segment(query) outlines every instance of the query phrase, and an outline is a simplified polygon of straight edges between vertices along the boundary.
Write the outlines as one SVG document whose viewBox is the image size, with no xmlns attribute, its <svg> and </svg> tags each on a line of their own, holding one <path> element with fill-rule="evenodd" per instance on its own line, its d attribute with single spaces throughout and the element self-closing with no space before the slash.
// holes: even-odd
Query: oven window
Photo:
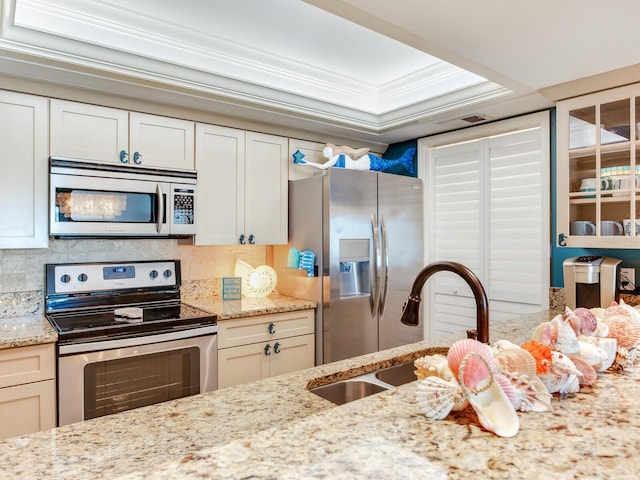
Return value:
<svg viewBox="0 0 640 480">
<path fill-rule="evenodd" d="M 199 370 L 200 354 L 196 346 L 182 349 L 92 363 L 85 366 L 84 373 L 84 419 L 90 419 L 200 393 L 200 374 Z"/>
<path fill-rule="evenodd" d="M 154 193 L 144 193 L 57 188 L 56 193 L 56 222 L 89 222 L 156 223 L 157 197 Z"/>
</svg>

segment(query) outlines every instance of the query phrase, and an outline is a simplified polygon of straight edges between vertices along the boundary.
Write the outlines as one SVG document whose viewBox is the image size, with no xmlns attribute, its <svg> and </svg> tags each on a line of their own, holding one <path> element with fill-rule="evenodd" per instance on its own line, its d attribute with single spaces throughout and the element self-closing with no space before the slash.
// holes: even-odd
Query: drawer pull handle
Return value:
<svg viewBox="0 0 640 480">
<path fill-rule="evenodd" d="M 274 352 L 275 354 L 279 354 L 280 352 L 280 345 L 277 341 L 274 345 Z"/>
<path fill-rule="evenodd" d="M 276 334 L 275 325 L 272 321 L 268 326 L 268 333 L 271 334 Z"/>
<path fill-rule="evenodd" d="M 264 354 L 267 356 L 271 355 L 270 349 L 272 345 L 268 344 L 264 346 Z"/>
</svg>

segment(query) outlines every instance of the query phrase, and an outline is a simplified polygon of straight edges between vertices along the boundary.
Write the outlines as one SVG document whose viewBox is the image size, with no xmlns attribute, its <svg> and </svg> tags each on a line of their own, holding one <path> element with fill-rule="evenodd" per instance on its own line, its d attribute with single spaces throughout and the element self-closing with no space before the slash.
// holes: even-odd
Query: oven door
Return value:
<svg viewBox="0 0 640 480">
<path fill-rule="evenodd" d="M 81 354 L 82 344 L 72 344 L 73 349 L 78 353 L 65 353 L 65 345 L 59 347 L 58 368 L 58 422 L 59 426 L 213 390 L 217 389 L 217 336 L 210 330 L 217 330 L 216 326 L 190 330 L 192 337 L 174 340 L 170 339 L 171 334 L 150 335 L 143 337 L 87 343 L 87 351 Z M 104 342 L 104 349 L 99 347 Z"/>
</svg>

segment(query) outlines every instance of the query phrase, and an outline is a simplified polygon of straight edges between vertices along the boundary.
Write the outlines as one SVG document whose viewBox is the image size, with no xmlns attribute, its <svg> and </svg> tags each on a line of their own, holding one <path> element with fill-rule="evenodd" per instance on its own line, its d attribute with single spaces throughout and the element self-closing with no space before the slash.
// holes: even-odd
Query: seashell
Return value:
<svg viewBox="0 0 640 480">
<path fill-rule="evenodd" d="M 632 318 L 628 316 L 616 315 L 612 315 L 604 319 L 609 328 L 609 337 L 614 338 L 618 341 L 618 345 L 622 347 L 631 348 L 639 344 L 640 342 L 640 328 Z"/>
<path fill-rule="evenodd" d="M 633 307 L 628 305 L 622 300 L 620 300 L 620 307 L 624 308 L 629 313 L 631 317 L 636 323 L 640 328 L 640 311 Z"/>
<path fill-rule="evenodd" d="M 635 362 L 637 355 L 637 347 L 628 348 L 618 345 L 616 357 L 614 362 L 614 366 L 618 368 L 623 369 L 632 367 Z"/>
<path fill-rule="evenodd" d="M 516 394 L 516 390 L 511 381 L 508 377 L 502 374 L 494 373 L 494 380 L 499 384 L 505 395 L 508 399 L 511 405 L 515 407 Z"/>
<path fill-rule="evenodd" d="M 513 404 L 515 409 L 520 411 L 527 412 L 532 411 L 539 412 L 548 411 L 551 407 L 551 401 L 552 397 L 545 386 L 537 376 L 530 377 L 526 375 L 512 374 L 508 374 L 508 378 L 511 380 L 516 392 L 516 396 Z"/>
<path fill-rule="evenodd" d="M 598 371 L 608 360 L 608 356 L 606 352 L 595 343 L 579 340 L 580 350 L 577 354 L 571 355 L 571 359 L 579 358 L 584 361 Z M 592 338 L 596 339 L 596 337 L 582 337 L 585 338 Z"/>
<path fill-rule="evenodd" d="M 480 353 L 471 350 L 463 359 L 459 366 L 459 380 L 462 388 L 468 399 L 469 403 L 477 414 L 481 425 L 500 436 L 509 437 L 516 435 L 519 429 L 519 421 L 515 409 L 499 383 L 505 380 L 497 379 L 492 373 L 492 369 L 487 358 Z M 476 361 L 480 361 L 488 372 L 488 377 L 483 379 L 482 386 L 471 389 L 465 381 L 467 369 L 477 369 Z"/>
<path fill-rule="evenodd" d="M 532 340 L 547 346 L 550 346 L 555 344 L 558 333 L 557 323 L 553 322 L 543 322 L 536 327 L 532 336 Z"/>
<path fill-rule="evenodd" d="M 419 358 L 414 361 L 414 365 L 416 369 L 415 372 L 417 379 L 422 380 L 431 376 L 436 376 L 444 380 L 449 381 L 455 380 L 455 377 L 449 368 L 447 358 L 443 355 L 439 354 L 435 354 Z"/>
<path fill-rule="evenodd" d="M 600 367 L 597 371 L 604 371 L 610 368 L 613 364 L 616 358 L 617 354 L 617 340 L 613 338 L 603 338 L 595 337 L 597 340 L 597 346 L 603 350 L 607 354 L 607 359 Z"/>
<path fill-rule="evenodd" d="M 609 333 L 609 326 L 602 320 L 598 320 L 597 326 L 595 331 L 594 331 L 593 335 L 597 337 L 607 337 Z"/>
<path fill-rule="evenodd" d="M 594 383 L 597 378 L 597 373 L 593 366 L 592 366 L 580 357 L 578 356 L 572 356 L 571 359 L 576 368 L 580 371 L 582 375 L 579 379 L 579 385 L 590 385 Z"/>
<path fill-rule="evenodd" d="M 568 374 L 570 375 L 565 376 L 558 391 L 562 395 L 566 395 L 576 393 L 580 390 L 580 384 L 577 376 L 573 374 Z"/>
<path fill-rule="evenodd" d="M 617 304 L 616 302 L 612 302 L 612 305 L 608 307 L 605 311 L 604 318 L 605 321 L 611 317 L 617 316 L 621 316 L 634 320 L 631 314 L 626 308 L 622 306 Z"/>
<path fill-rule="evenodd" d="M 568 323 L 577 335 L 579 334 L 580 326 L 581 319 L 574 313 L 576 312 L 570 309 L 570 308 L 565 306 L 564 314 L 563 312 L 562 317 L 563 323 Z"/>
<path fill-rule="evenodd" d="M 577 376 L 581 376 L 581 373 L 575 366 L 570 357 L 560 352 L 556 351 L 552 351 L 552 360 L 550 368 L 551 371 L 558 374 L 573 374 Z"/>
<path fill-rule="evenodd" d="M 579 352 L 580 348 L 575 331 L 573 329 L 568 321 L 564 321 L 560 326 L 558 330 L 558 334 L 555 345 L 557 349 L 566 355 L 574 354 Z"/>
<path fill-rule="evenodd" d="M 547 373 L 538 375 L 538 377 L 545 387 L 550 394 L 559 392 L 563 382 L 563 378 L 565 375 L 552 372 Z"/>
<path fill-rule="evenodd" d="M 494 355 L 504 350 L 515 349 L 519 349 L 521 348 L 517 345 L 507 340 L 501 339 L 494 343 L 492 350 L 494 354 Z"/>
<path fill-rule="evenodd" d="M 502 372 L 517 373 L 522 375 L 535 376 L 536 372 L 536 361 L 530 352 L 518 347 L 515 349 L 509 349 L 498 352 L 495 357 L 497 363 L 502 370 Z"/>
<path fill-rule="evenodd" d="M 470 339 L 464 339 L 456 342 L 450 347 L 447 354 L 447 358 L 449 366 L 454 375 L 460 382 L 464 382 L 467 387 L 474 390 L 480 382 L 487 379 L 496 368 L 496 364 L 490 347 L 476 340 Z M 471 353 L 478 354 L 468 358 L 465 372 L 464 379 L 460 378 L 459 370 L 463 360 Z M 486 360 L 486 364 L 482 360 Z"/>
<path fill-rule="evenodd" d="M 605 313 L 605 309 L 600 307 L 593 307 L 595 308 L 591 308 L 590 310 L 598 320 L 603 320 L 604 318 Z"/>
<path fill-rule="evenodd" d="M 552 361 L 552 352 L 549 347 L 533 340 L 532 340 L 521 345 L 522 348 L 530 352 L 536 362 L 536 374 L 540 374 L 548 372 L 550 366 Z"/>
<path fill-rule="evenodd" d="M 418 383 L 415 397 L 418 405 L 422 411 L 428 418 L 436 420 L 444 419 L 454 407 L 457 403 L 465 403 L 465 396 L 459 384 L 447 381 L 437 376 L 430 376 Z"/>
<path fill-rule="evenodd" d="M 593 335 L 597 328 L 598 320 L 594 314 L 588 309 L 583 307 L 579 307 L 574 310 L 575 317 L 578 321 L 578 326 L 577 331 L 574 327 L 577 335 Z"/>
</svg>

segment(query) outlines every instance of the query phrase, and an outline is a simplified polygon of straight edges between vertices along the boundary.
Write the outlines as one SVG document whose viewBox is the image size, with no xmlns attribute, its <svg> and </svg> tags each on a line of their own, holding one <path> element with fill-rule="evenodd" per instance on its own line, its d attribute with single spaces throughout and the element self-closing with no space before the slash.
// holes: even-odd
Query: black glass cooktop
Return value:
<svg viewBox="0 0 640 480">
<path fill-rule="evenodd" d="M 60 341 L 83 338 L 102 337 L 117 338 L 126 335 L 136 336 L 142 334 L 153 334 L 180 329 L 191 328 L 195 326 L 213 325 L 217 324 L 217 316 L 182 303 L 169 305 L 163 304 L 139 306 L 143 313 L 142 320 L 117 318 L 114 312 L 115 308 L 94 309 L 70 312 L 48 314 L 47 318 L 58 333 Z"/>
</svg>

